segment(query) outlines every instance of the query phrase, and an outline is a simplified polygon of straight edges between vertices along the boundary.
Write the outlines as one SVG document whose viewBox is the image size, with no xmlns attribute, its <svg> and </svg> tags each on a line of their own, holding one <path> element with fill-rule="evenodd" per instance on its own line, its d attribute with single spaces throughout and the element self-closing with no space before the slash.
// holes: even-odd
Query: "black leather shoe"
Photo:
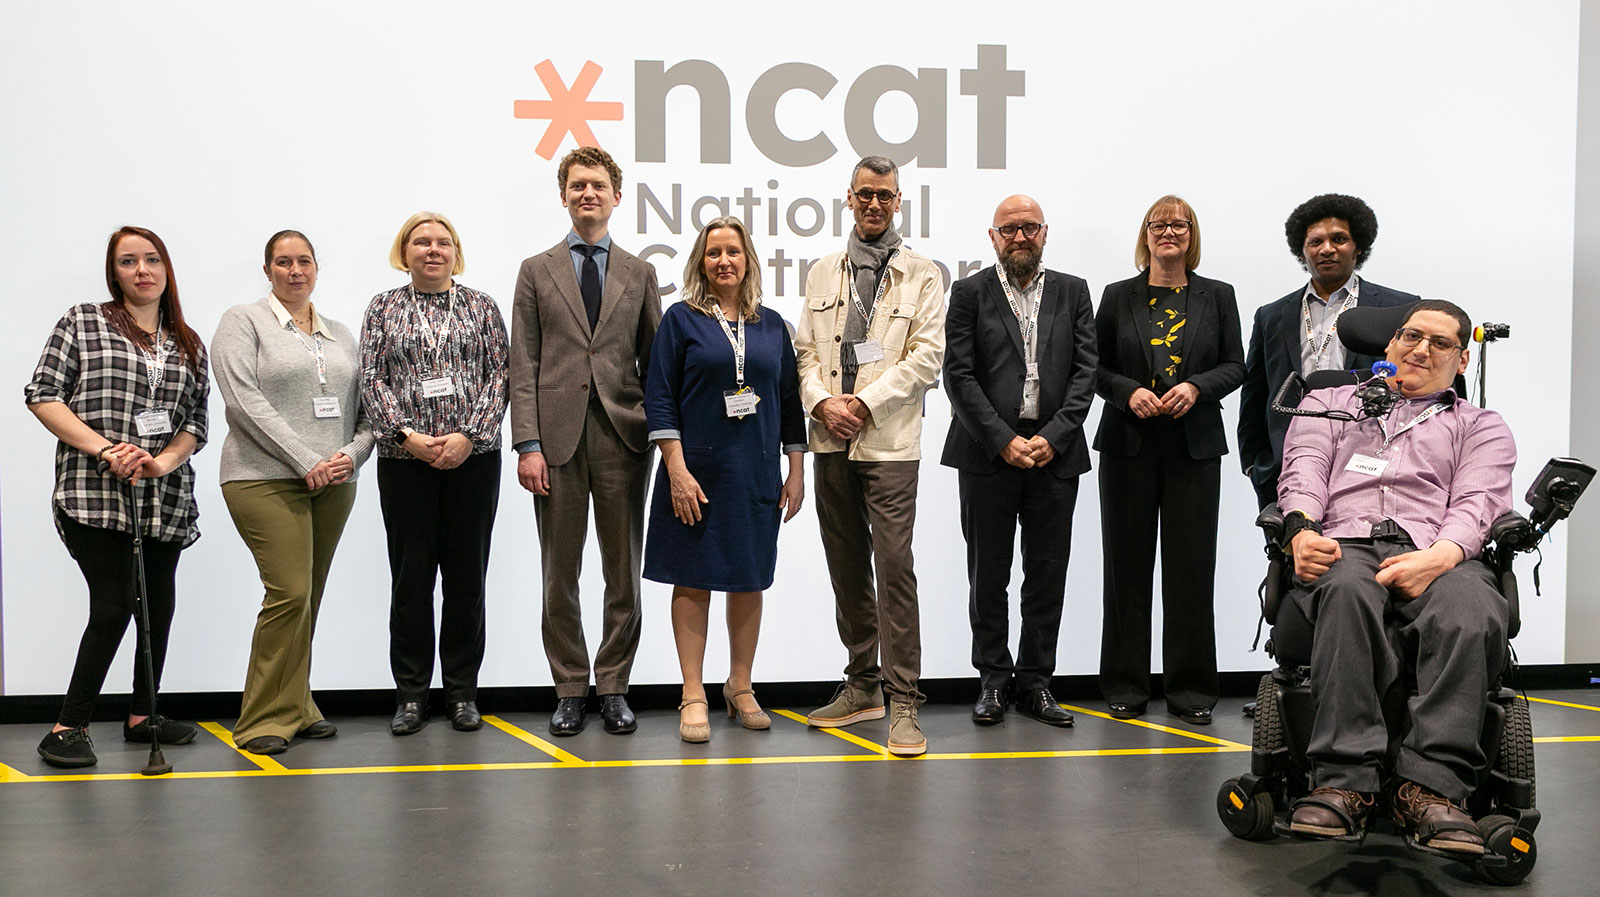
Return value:
<svg viewBox="0 0 1600 897">
<path fill-rule="evenodd" d="M 320 739 L 331 738 L 337 735 L 337 726 L 325 719 L 310 724 L 296 733 L 295 737 L 305 739 Z"/>
<path fill-rule="evenodd" d="M 1202 706 L 1196 705 L 1173 711 L 1183 722 L 1195 725 L 1209 725 L 1212 721 L 1212 709 Z"/>
<path fill-rule="evenodd" d="M 993 725 L 1003 722 L 1005 714 L 1005 702 L 1001 690 L 996 688 L 982 688 L 972 711 L 972 719 L 974 723 L 981 725 Z"/>
<path fill-rule="evenodd" d="M 1146 708 L 1142 705 L 1136 705 L 1120 702 L 1108 702 L 1108 708 L 1109 714 L 1113 719 L 1124 720 L 1136 719 L 1144 714 Z"/>
<path fill-rule="evenodd" d="M 1245 716 L 1253 719 L 1256 715 L 1257 703 L 1256 701 L 1252 701 L 1245 704 L 1241 709 L 1242 714 Z"/>
<path fill-rule="evenodd" d="M 421 731 L 427 720 L 427 712 L 423 703 L 416 701 L 400 702 L 391 721 L 391 733 L 396 736 L 404 736 L 414 734 Z"/>
<path fill-rule="evenodd" d="M 605 731 L 611 734 L 626 734 L 634 732 L 637 727 L 636 717 L 623 694 L 601 694 L 601 713 Z"/>
<path fill-rule="evenodd" d="M 280 754 L 288 749 L 288 742 L 280 736 L 264 735 L 248 740 L 244 746 L 245 750 L 251 754 L 264 755 Z"/>
<path fill-rule="evenodd" d="M 585 697 L 565 697 L 558 699 L 558 703 L 549 723 L 549 731 L 556 736 L 570 736 L 578 734 L 584 729 Z"/>
<path fill-rule="evenodd" d="M 482 725 L 482 719 L 474 701 L 462 701 L 449 703 L 449 713 L 453 728 L 458 731 L 474 731 L 480 729 Z"/>
<path fill-rule="evenodd" d="M 1016 703 L 1017 710 L 1023 714 L 1046 724 L 1061 727 L 1071 727 L 1075 723 L 1072 715 L 1059 705 L 1047 688 L 1037 688 L 1026 692 Z"/>
</svg>

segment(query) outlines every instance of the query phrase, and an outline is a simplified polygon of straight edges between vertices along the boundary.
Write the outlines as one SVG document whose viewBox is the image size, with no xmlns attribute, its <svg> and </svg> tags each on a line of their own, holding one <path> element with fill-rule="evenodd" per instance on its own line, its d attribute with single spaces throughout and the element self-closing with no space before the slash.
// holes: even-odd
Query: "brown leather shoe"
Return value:
<svg viewBox="0 0 1600 897">
<path fill-rule="evenodd" d="M 1337 838 L 1357 835 L 1364 831 L 1375 801 L 1374 794 L 1319 786 L 1310 794 L 1296 802 L 1290 821 L 1290 831 L 1297 835 L 1313 838 Z"/>
<path fill-rule="evenodd" d="M 1404 781 L 1397 788 L 1393 803 L 1393 813 L 1396 823 L 1403 826 L 1413 841 L 1419 846 L 1464 854 L 1481 855 L 1485 849 L 1477 824 L 1466 811 L 1442 796 L 1414 782 Z"/>
</svg>

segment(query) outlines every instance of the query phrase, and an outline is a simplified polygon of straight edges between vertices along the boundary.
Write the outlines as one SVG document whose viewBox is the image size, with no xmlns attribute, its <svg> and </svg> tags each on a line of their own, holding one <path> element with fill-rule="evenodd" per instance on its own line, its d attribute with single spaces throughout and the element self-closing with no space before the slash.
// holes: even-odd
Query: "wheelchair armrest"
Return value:
<svg viewBox="0 0 1600 897">
<path fill-rule="evenodd" d="M 1281 544 L 1284 527 L 1284 515 L 1276 502 L 1267 504 L 1258 515 L 1255 525 L 1262 530 L 1269 544 L 1276 546 Z"/>
<path fill-rule="evenodd" d="M 1531 525 L 1528 519 L 1520 513 L 1514 510 L 1503 513 L 1491 524 L 1489 535 L 1490 540 L 1498 546 L 1506 546 L 1509 537 L 1509 541 L 1515 542 L 1517 537 L 1528 531 Z"/>
</svg>

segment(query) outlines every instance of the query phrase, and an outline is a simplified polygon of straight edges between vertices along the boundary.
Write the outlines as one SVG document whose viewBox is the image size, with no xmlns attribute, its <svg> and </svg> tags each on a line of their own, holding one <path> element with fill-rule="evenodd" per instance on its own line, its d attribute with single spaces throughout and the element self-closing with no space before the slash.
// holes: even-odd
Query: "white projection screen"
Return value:
<svg viewBox="0 0 1600 897">
<path fill-rule="evenodd" d="M 1017 191 L 1039 198 L 1050 226 L 1045 265 L 1088 278 L 1094 293 L 1132 274 L 1133 237 L 1147 204 L 1168 191 L 1190 199 L 1204 227 L 1203 274 L 1235 285 L 1247 334 L 1252 311 L 1306 282 L 1282 235 L 1288 211 L 1317 192 L 1357 193 L 1376 209 L 1382 228 L 1364 275 L 1384 285 L 1459 302 L 1477 319 L 1512 323 L 1514 338 L 1492 347 L 1489 404 L 1507 417 L 1518 439 L 1518 497 L 1546 458 L 1569 452 L 1575 142 L 1579 4 L 1352 0 L 1333 8 L 1269 2 L 1146 4 L 1068 2 L 1016 8 L 971 3 L 681 5 L 624 1 L 597 7 L 550 3 L 25 4 L 7 11 L 0 237 L 10 269 L 0 373 L 11 397 L 0 412 L 0 542 L 3 546 L 3 684 L 6 695 L 57 694 L 65 688 L 86 613 L 86 588 L 49 519 L 53 440 L 25 409 L 21 395 L 50 327 L 70 304 L 102 300 L 105 236 L 127 222 L 163 235 L 191 324 L 208 340 L 223 310 L 265 295 L 261 244 L 280 227 L 307 232 L 320 253 L 319 311 L 356 328 L 371 295 L 404 282 L 385 257 L 398 225 L 419 208 L 446 212 L 462 231 L 466 284 L 489 292 L 508 319 L 518 262 L 560 240 L 569 226 L 555 184 L 555 163 L 587 128 L 625 170 L 613 238 L 656 263 L 663 286 L 677 283 L 698 222 L 718 214 L 746 215 L 761 255 L 767 305 L 795 321 L 802 265 L 841 247 L 846 179 L 860 154 L 886 150 L 903 162 L 905 240 L 958 276 L 993 261 L 985 230 L 998 200 Z M 195 457 L 203 536 L 179 564 L 179 603 L 164 686 L 169 691 L 239 690 L 262 589 L 217 488 L 224 404 L 213 391 L 211 444 Z M 387 688 L 387 564 L 373 465 L 368 464 L 322 610 L 313 683 L 322 689 Z M 937 461 L 951 414 L 944 394 L 929 393 L 916 536 L 925 678 L 972 676 L 955 474 Z M 755 676 L 763 682 L 835 679 L 844 661 L 811 507 L 783 529 Z M 516 485 L 508 447 L 489 583 L 485 686 L 550 684 L 540 640 L 538 548 L 530 497 Z M 1225 458 L 1216 599 L 1222 669 L 1262 669 L 1268 659 L 1249 652 L 1263 563 L 1251 492 L 1233 454 Z M 1101 615 L 1100 498 L 1091 472 L 1079 498 L 1058 673 L 1096 673 Z M 1521 661 L 1563 663 L 1567 554 L 1561 532 L 1544 550 L 1543 597 L 1525 599 Z M 677 682 L 666 586 L 645 583 L 645 627 L 633 682 Z M 598 551 L 590 538 L 582 587 L 592 611 L 600 594 Z M 707 679 L 722 675 L 726 637 L 713 624 Z M 106 688 L 125 691 L 131 636 Z M 1225 402 L 1232 449 L 1237 394 Z"/>
</svg>

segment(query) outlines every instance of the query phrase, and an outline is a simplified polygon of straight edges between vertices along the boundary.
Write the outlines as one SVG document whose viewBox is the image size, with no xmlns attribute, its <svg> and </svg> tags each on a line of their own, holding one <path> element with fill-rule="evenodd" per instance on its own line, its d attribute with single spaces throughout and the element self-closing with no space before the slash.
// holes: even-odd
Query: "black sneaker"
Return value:
<svg viewBox="0 0 1600 897">
<path fill-rule="evenodd" d="M 196 727 L 188 724 L 174 721 L 158 714 L 148 717 L 136 726 L 130 726 L 125 723 L 123 729 L 123 736 L 126 741 L 150 745 L 152 738 L 152 728 L 159 727 L 159 739 L 161 745 L 183 745 L 193 741 L 197 733 Z"/>
<path fill-rule="evenodd" d="M 86 726 L 48 733 L 38 746 L 38 754 L 47 764 L 62 768 L 82 768 L 96 765 L 97 758 L 93 750 L 93 745 Z"/>
</svg>

